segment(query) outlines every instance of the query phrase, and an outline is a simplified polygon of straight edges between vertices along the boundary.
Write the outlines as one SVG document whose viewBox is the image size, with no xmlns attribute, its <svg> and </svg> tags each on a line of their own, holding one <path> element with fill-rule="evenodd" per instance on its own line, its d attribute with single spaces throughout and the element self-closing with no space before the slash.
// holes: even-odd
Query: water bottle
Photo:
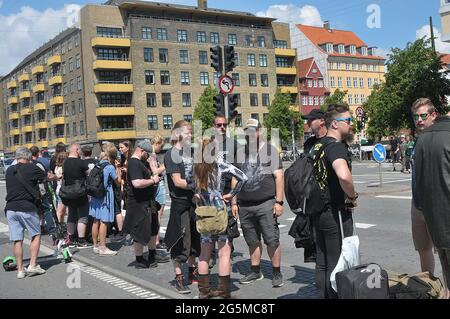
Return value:
<svg viewBox="0 0 450 319">
<path fill-rule="evenodd" d="M 223 210 L 224 206 L 223 208 L 223 201 L 220 197 L 216 195 L 213 200 L 214 205 L 218 211 Z"/>
</svg>

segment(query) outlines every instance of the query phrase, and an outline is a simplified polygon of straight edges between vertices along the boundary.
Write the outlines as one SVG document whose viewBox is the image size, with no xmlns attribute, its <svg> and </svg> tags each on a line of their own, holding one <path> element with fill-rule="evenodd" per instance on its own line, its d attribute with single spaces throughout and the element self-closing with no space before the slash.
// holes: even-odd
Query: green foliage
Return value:
<svg viewBox="0 0 450 319">
<path fill-rule="evenodd" d="M 346 102 L 344 100 L 345 96 L 346 96 L 348 91 L 347 90 L 343 91 L 336 89 L 334 93 L 326 98 L 324 104 L 320 106 L 320 108 L 321 110 L 326 112 L 329 106 L 333 104 L 346 104 Z"/>
<path fill-rule="evenodd" d="M 193 121 L 198 120 L 202 121 L 202 134 L 207 128 L 211 128 L 213 126 L 215 115 L 215 109 L 213 101 L 213 97 L 217 95 L 218 91 L 214 88 L 210 86 L 207 86 L 202 94 L 199 99 L 195 108 L 193 116 Z"/>
</svg>

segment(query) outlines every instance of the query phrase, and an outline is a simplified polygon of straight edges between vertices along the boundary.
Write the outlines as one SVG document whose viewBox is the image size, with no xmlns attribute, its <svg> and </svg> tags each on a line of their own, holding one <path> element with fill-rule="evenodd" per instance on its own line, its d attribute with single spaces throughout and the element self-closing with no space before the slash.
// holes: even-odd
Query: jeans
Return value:
<svg viewBox="0 0 450 319">
<path fill-rule="evenodd" d="M 342 243 L 339 221 L 338 210 L 330 208 L 329 209 L 313 217 L 313 224 L 315 229 L 316 235 L 317 261 L 316 259 L 316 285 L 320 292 L 320 298 L 325 299 L 333 299 L 337 298 L 337 294 L 331 286 L 330 280 L 330 276 L 336 266 L 340 256 Z M 353 230 L 352 213 L 343 210 L 341 213 L 345 237 L 353 235 Z"/>
</svg>

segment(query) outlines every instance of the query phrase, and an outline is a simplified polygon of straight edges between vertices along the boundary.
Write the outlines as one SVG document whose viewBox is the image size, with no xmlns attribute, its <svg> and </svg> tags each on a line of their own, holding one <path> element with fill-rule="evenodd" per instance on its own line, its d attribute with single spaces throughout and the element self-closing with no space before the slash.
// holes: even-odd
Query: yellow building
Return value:
<svg viewBox="0 0 450 319">
<path fill-rule="evenodd" d="M 445 42 L 450 42 L 450 0 L 441 0 L 441 4 L 439 12 L 441 17 L 441 40 Z"/>
</svg>

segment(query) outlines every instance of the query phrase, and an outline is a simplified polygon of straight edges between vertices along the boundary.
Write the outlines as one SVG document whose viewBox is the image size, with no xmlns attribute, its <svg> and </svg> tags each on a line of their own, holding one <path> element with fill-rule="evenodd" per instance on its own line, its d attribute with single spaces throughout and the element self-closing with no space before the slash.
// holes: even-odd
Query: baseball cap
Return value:
<svg viewBox="0 0 450 319">
<path fill-rule="evenodd" d="M 153 151 L 150 141 L 147 139 L 143 140 L 141 140 L 136 143 L 136 147 L 138 147 L 149 153 L 152 153 Z"/>
<path fill-rule="evenodd" d="M 258 129 L 256 128 L 261 128 L 261 126 L 258 120 L 256 119 L 251 118 L 249 119 L 248 119 L 245 125 L 244 131 L 245 130 L 251 128 Z"/>
<path fill-rule="evenodd" d="M 307 120 L 311 120 L 320 119 L 325 117 L 325 112 L 321 110 L 317 109 L 313 109 L 308 115 L 302 115 L 302 118 Z"/>
</svg>

